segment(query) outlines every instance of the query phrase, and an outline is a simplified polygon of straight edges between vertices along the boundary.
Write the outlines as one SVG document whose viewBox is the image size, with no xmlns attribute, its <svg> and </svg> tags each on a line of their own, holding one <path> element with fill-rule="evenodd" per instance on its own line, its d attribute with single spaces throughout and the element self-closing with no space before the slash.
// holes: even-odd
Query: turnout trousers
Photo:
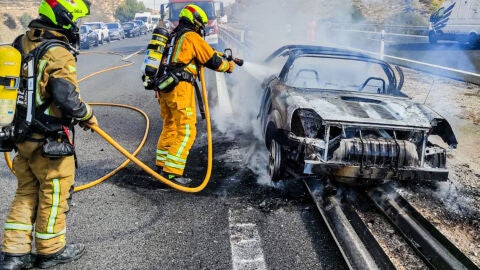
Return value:
<svg viewBox="0 0 480 270">
<path fill-rule="evenodd" d="M 13 166 L 18 182 L 18 187 L 5 222 L 2 249 L 4 253 L 17 255 L 30 253 L 32 240 L 34 234 L 37 253 L 41 255 L 50 255 L 61 251 L 65 247 L 66 241 L 65 237 L 66 229 L 66 214 L 69 209 L 69 201 L 73 192 L 75 168 L 73 156 L 51 159 L 41 156 L 41 143 L 37 142 L 26 141 L 17 145 L 18 153 L 13 161 Z"/>
<path fill-rule="evenodd" d="M 188 155 L 196 137 L 196 108 L 194 87 L 191 83 L 184 81 L 180 81 L 178 85 L 169 93 L 165 93 L 159 92 L 158 99 L 160 107 L 160 113 L 163 120 L 163 127 L 157 144 L 156 161 L 156 165 L 162 167 L 164 172 L 179 175 L 183 175 Z"/>
</svg>

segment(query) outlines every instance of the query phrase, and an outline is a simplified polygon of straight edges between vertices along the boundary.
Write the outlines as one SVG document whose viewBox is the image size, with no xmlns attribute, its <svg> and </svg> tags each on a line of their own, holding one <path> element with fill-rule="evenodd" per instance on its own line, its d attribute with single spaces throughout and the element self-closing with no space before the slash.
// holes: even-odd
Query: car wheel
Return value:
<svg viewBox="0 0 480 270">
<path fill-rule="evenodd" d="M 89 49 L 90 47 L 90 42 L 87 40 L 86 44 L 84 45 L 84 49 Z"/>
<path fill-rule="evenodd" d="M 269 150 L 268 171 L 272 181 L 278 181 L 283 176 L 284 172 L 285 158 L 285 154 L 281 146 L 276 140 L 272 139 L 270 142 Z"/>
<path fill-rule="evenodd" d="M 95 39 L 94 46 L 97 47 L 99 46 L 99 42 L 98 39 Z"/>
<path fill-rule="evenodd" d="M 107 37 L 107 42 L 109 43 L 111 40 L 110 36 Z"/>
</svg>

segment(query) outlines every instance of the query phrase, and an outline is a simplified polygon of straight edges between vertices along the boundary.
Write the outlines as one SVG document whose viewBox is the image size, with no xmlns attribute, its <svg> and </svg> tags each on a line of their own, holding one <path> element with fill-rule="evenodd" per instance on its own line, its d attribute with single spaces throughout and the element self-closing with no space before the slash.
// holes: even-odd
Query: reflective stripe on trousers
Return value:
<svg viewBox="0 0 480 270">
<path fill-rule="evenodd" d="M 188 155 L 191 148 L 195 140 L 196 134 L 196 106 L 194 88 L 192 84 L 182 80 L 170 93 L 160 93 L 159 100 L 161 115 L 163 122 L 162 132 L 158 141 L 157 148 L 157 157 L 164 158 L 163 154 L 167 152 L 164 161 L 157 159 L 157 165 L 163 166 L 165 172 L 179 175 L 183 175 Z"/>
<path fill-rule="evenodd" d="M 24 254 L 30 252 L 34 235 L 36 238 L 35 242 L 37 253 L 43 255 L 53 254 L 65 247 L 66 213 L 69 209 L 68 201 L 73 191 L 74 176 L 75 170 L 73 156 L 56 159 L 44 158 L 39 150 L 41 143 L 27 141 L 17 145 L 18 153 L 13 162 L 13 168 L 16 173 L 18 187 L 7 216 L 2 246 L 2 252 L 13 254 Z M 35 234 L 31 234 L 35 228 Z"/>
</svg>

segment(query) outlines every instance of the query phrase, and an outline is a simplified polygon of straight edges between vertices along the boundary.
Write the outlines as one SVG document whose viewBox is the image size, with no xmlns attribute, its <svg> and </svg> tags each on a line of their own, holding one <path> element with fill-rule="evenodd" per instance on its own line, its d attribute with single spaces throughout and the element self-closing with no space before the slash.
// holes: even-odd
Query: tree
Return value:
<svg viewBox="0 0 480 270">
<path fill-rule="evenodd" d="M 129 21 L 134 19 L 135 13 L 140 12 L 142 12 L 146 10 L 146 8 L 143 3 L 144 2 L 139 2 L 136 0 L 126 0 L 122 5 L 118 6 L 116 10 L 115 9 L 114 17 L 121 22 L 124 22 Z"/>
</svg>

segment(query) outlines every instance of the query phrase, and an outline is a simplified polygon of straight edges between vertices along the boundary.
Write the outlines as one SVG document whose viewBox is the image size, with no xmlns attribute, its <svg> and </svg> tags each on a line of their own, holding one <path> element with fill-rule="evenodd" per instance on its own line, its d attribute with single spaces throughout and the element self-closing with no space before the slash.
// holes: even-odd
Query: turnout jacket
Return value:
<svg viewBox="0 0 480 270">
<path fill-rule="evenodd" d="M 229 68 L 230 63 L 226 60 L 222 59 L 210 45 L 197 33 L 193 31 L 188 31 L 180 36 L 175 43 L 175 48 L 172 57 L 172 65 L 181 64 L 188 64 L 184 70 L 190 73 L 195 77 L 199 76 L 196 64 L 203 65 L 210 69 L 221 72 L 226 72 Z"/>
<path fill-rule="evenodd" d="M 54 46 L 43 55 L 38 62 L 36 78 L 35 104 L 37 108 L 49 101 L 49 105 L 46 109 L 35 116 L 40 122 L 48 127 L 51 124 L 67 124 L 72 123 L 72 120 L 81 121 L 85 121 L 92 117 L 93 113 L 92 107 L 83 102 L 79 94 L 77 79 L 76 64 L 76 60 L 72 52 L 62 46 Z M 35 48 L 40 45 L 43 40 L 48 39 L 56 39 L 68 43 L 67 37 L 56 31 L 43 28 L 39 28 L 31 27 L 21 39 L 21 46 L 24 53 L 28 53 Z M 22 73 L 26 76 L 26 69 Z"/>
</svg>

